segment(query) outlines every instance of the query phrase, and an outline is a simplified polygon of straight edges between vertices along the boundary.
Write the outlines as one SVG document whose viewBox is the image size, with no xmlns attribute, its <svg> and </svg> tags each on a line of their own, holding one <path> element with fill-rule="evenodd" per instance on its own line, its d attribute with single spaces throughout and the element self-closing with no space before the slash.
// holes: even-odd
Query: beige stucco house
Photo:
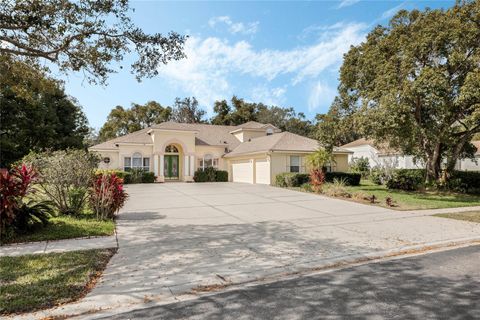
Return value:
<svg viewBox="0 0 480 320">
<path fill-rule="evenodd" d="M 128 170 L 132 168 L 142 168 L 153 171 L 159 182 L 174 180 L 179 181 L 193 181 L 194 172 L 199 168 L 212 167 L 229 171 L 229 181 L 251 183 L 272 184 L 277 174 L 284 172 L 305 172 L 305 156 L 319 148 L 318 141 L 288 132 L 284 132 L 270 124 L 264 124 L 252 121 L 238 126 L 224 126 L 204 124 L 190 124 L 170 122 L 165 122 L 91 147 L 89 151 L 98 152 L 102 158 L 100 168 Z M 334 171 L 347 171 L 349 150 L 342 148 L 335 148 L 334 153 L 335 162 L 328 169 Z"/>
</svg>

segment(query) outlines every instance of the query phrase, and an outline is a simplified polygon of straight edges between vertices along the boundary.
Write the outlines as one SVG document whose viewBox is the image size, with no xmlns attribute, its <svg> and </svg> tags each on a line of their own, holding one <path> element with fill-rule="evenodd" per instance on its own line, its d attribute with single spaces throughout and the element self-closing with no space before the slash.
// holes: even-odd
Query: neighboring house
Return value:
<svg viewBox="0 0 480 320">
<path fill-rule="evenodd" d="M 390 166 L 390 167 L 407 169 L 424 168 L 422 161 L 414 161 L 414 157 L 410 155 L 404 155 L 397 151 L 381 147 L 372 140 L 362 138 L 341 146 L 354 152 L 348 156 L 348 161 L 351 162 L 353 158 L 358 158 L 363 157 L 369 160 L 370 167 L 381 166 Z M 475 157 L 476 158 L 476 162 L 470 159 L 462 159 L 457 161 L 456 168 L 458 170 L 471 171 L 480 171 L 480 141 L 471 141 L 476 146 L 477 150 Z"/>
<path fill-rule="evenodd" d="M 133 168 L 141 168 L 153 171 L 159 182 L 172 180 L 183 181 L 193 181 L 194 172 L 200 168 L 212 167 L 228 171 L 230 181 L 239 182 L 267 184 L 273 183 L 276 175 L 283 172 L 305 172 L 305 156 L 319 148 L 318 141 L 288 132 L 284 132 L 272 125 L 252 121 L 238 126 L 223 126 L 204 124 L 190 124 L 170 122 L 166 122 L 119 137 L 94 146 L 89 149 L 100 154 L 102 158 L 100 168 L 111 169 L 129 170 Z M 352 152 L 343 148 L 335 148 L 334 153 L 335 162 L 328 169 L 334 171 L 348 171 L 348 155 Z"/>
</svg>

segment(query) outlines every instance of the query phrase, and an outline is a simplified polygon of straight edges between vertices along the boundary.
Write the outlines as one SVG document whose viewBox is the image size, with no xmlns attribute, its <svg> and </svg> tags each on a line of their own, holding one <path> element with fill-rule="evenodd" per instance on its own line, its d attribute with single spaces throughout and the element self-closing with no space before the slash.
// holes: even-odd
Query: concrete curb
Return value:
<svg viewBox="0 0 480 320">
<path fill-rule="evenodd" d="M 93 308 L 89 311 L 78 314 L 72 314 L 54 315 L 59 317 L 63 316 L 76 319 L 98 319 L 115 315 L 123 312 L 148 308 L 191 300 L 250 287 L 265 284 L 321 274 L 366 264 L 375 263 L 431 253 L 436 252 L 450 250 L 475 245 L 480 245 L 480 237 L 476 237 L 464 238 L 420 244 L 367 254 L 361 254 L 324 260 L 323 264 L 316 261 L 312 261 L 312 267 L 305 267 L 291 272 L 279 273 L 269 275 L 251 280 L 228 283 L 213 288 L 209 287 L 204 291 L 200 290 L 193 290 L 166 300 L 157 300 L 153 297 L 148 303 L 130 304 L 122 307 L 114 306 L 108 309 L 96 310 Z"/>
</svg>

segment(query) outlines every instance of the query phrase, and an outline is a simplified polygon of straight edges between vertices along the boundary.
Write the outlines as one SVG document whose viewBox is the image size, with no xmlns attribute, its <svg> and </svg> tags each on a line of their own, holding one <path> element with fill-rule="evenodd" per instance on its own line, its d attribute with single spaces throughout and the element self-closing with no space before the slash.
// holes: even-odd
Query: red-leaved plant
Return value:
<svg viewBox="0 0 480 320">
<path fill-rule="evenodd" d="M 22 201 L 24 197 L 33 192 L 32 184 L 38 180 L 38 173 L 33 167 L 24 165 L 13 168 L 10 172 L 4 171 L 0 173 L 0 235 L 5 234 L 6 229 L 15 219 L 23 203 Z"/>
<path fill-rule="evenodd" d="M 123 179 L 119 178 L 113 173 L 109 174 L 99 174 L 96 178 L 91 189 L 90 202 L 91 207 L 99 219 L 112 219 L 114 216 L 124 204 L 128 196 L 123 187 Z"/>
</svg>

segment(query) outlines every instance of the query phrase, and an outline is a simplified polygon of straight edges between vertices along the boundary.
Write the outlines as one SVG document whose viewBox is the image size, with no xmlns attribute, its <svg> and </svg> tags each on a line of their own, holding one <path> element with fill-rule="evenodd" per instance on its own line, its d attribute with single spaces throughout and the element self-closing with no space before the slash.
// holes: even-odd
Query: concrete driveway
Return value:
<svg viewBox="0 0 480 320">
<path fill-rule="evenodd" d="M 366 256 L 382 255 L 391 250 L 395 251 L 413 246 L 480 236 L 480 224 L 471 223 L 427 216 L 422 213 L 402 212 L 262 185 L 223 183 L 188 184 L 183 183 L 128 185 L 129 200 L 119 216 L 117 227 L 119 250 L 108 265 L 103 277 L 92 292 L 72 309 L 77 312 L 86 308 L 116 308 L 120 311 L 153 301 L 169 302 L 183 299 L 185 293 L 190 293 L 203 286 L 245 282 L 266 276 L 287 274 L 311 268 L 320 267 L 340 261 L 351 261 Z"/>
</svg>

